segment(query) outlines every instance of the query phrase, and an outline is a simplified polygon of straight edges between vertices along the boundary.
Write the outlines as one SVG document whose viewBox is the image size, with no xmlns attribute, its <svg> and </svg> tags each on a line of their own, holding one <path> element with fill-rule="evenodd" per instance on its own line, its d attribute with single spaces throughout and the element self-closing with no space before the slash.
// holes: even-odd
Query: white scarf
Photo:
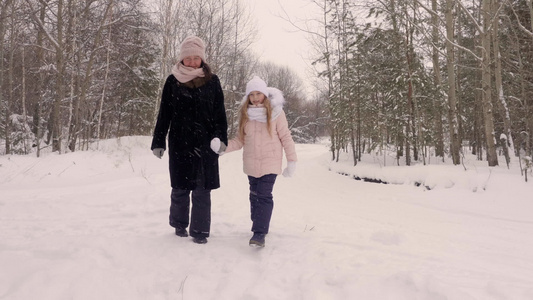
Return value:
<svg viewBox="0 0 533 300">
<path fill-rule="evenodd" d="M 205 76 L 203 68 L 197 68 L 197 69 L 183 65 L 180 61 L 178 63 L 174 65 L 172 69 L 172 73 L 176 78 L 179 82 L 184 83 L 188 82 L 198 77 L 203 77 Z"/>
<path fill-rule="evenodd" d="M 267 121 L 266 108 L 262 106 L 249 106 L 247 110 L 248 116 L 250 120 L 254 120 L 259 122 L 266 123 Z M 282 107 L 281 106 L 277 106 L 272 109 L 272 115 L 271 120 L 275 119 L 279 116 L 282 111 Z"/>
</svg>

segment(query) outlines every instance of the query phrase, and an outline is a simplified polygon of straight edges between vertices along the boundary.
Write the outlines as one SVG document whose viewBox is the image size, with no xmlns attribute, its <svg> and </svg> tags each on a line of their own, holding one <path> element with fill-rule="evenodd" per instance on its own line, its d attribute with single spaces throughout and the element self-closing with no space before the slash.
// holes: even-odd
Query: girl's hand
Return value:
<svg viewBox="0 0 533 300">
<path fill-rule="evenodd" d="M 221 142 L 219 138 L 213 138 L 210 143 L 211 150 L 220 155 L 224 154 L 225 148 L 226 150 L 226 145 L 222 142 Z"/>
<path fill-rule="evenodd" d="M 296 167 L 296 161 L 289 161 L 287 162 L 287 166 L 284 170 L 282 174 L 285 177 L 292 177 L 294 174 Z"/>
</svg>

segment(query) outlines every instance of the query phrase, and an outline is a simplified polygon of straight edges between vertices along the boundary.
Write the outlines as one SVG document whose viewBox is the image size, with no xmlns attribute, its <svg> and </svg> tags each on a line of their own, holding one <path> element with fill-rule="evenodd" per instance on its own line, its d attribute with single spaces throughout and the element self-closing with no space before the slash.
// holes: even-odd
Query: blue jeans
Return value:
<svg viewBox="0 0 533 300">
<path fill-rule="evenodd" d="M 260 233 L 267 234 L 269 230 L 269 226 L 274 205 L 272 191 L 277 175 L 275 174 L 269 174 L 258 178 L 248 176 L 250 187 L 250 197 L 249 195 L 250 202 L 252 226 L 251 230 L 255 233 Z"/>
<path fill-rule="evenodd" d="M 211 190 L 198 189 L 194 190 L 185 190 L 173 188 L 171 194 L 171 202 L 169 220 L 170 226 L 177 228 L 187 228 L 189 224 L 190 195 L 192 191 L 192 208 L 190 218 L 190 227 L 189 232 L 190 236 L 199 238 L 204 237 L 209 237 L 211 217 Z"/>
</svg>

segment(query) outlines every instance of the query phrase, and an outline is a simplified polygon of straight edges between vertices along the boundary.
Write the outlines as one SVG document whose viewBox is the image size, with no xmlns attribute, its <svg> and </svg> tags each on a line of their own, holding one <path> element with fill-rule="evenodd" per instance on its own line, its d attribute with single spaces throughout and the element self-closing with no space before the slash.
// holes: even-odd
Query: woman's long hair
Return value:
<svg viewBox="0 0 533 300">
<path fill-rule="evenodd" d="M 210 81 L 211 78 L 213 74 L 209 65 L 206 63 L 202 61 L 202 63 L 201 67 L 203 68 L 205 76 L 204 79 L 205 77 L 206 82 Z"/>
<path fill-rule="evenodd" d="M 239 112 L 239 127 L 238 134 L 241 141 L 244 141 L 245 131 L 245 126 L 249 119 L 248 114 L 248 107 L 252 104 L 248 96 L 245 104 L 241 105 Z M 265 99 L 263 103 L 266 110 L 266 123 L 268 132 L 270 136 L 272 136 L 271 129 L 271 123 L 272 109 L 270 100 L 265 95 Z"/>
</svg>

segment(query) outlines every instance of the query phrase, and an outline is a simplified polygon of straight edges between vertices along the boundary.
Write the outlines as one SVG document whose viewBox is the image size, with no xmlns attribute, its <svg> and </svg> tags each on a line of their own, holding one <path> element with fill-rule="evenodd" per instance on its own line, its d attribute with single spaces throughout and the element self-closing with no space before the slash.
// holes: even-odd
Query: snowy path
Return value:
<svg viewBox="0 0 533 300">
<path fill-rule="evenodd" d="M 177 238 L 167 223 L 170 192 L 166 159 L 158 160 L 148 151 L 150 138 L 124 138 L 119 148 L 113 140 L 103 145 L 100 152 L 79 152 L 40 158 L 12 156 L 0 158 L 0 299 L 407 299 L 533 299 L 533 186 L 513 181 L 494 183 L 491 192 L 475 193 L 462 189 L 444 189 L 429 191 L 409 185 L 387 185 L 359 182 L 328 170 L 328 150 L 322 145 L 297 145 L 299 161 L 295 178 L 278 177 L 274 192 L 275 208 L 266 249 L 252 249 L 247 246 L 250 230 L 247 178 L 242 172 L 241 153 L 231 153 L 220 157 L 222 188 L 213 192 L 211 237 L 206 245 L 193 244 L 189 238 Z"/>
</svg>

